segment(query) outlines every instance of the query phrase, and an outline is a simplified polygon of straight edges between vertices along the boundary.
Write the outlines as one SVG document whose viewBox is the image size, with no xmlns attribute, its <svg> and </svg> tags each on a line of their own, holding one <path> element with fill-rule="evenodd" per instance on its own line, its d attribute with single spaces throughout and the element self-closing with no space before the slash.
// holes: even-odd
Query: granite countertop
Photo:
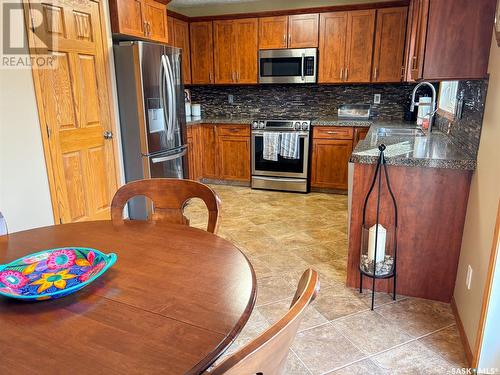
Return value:
<svg viewBox="0 0 500 375">
<path fill-rule="evenodd" d="M 377 162 L 379 153 L 378 146 L 383 143 L 388 146 L 385 152 L 385 158 L 388 165 L 416 167 L 426 167 L 465 170 L 475 170 L 476 166 L 476 159 L 467 153 L 451 141 L 447 135 L 438 131 L 433 131 L 429 137 L 423 136 L 413 136 L 409 135 L 401 136 L 391 136 L 380 134 L 380 128 L 406 129 L 415 126 L 402 122 L 377 122 L 373 123 L 365 139 L 358 143 L 351 156 L 351 162 L 365 164 L 373 164 Z"/>
<path fill-rule="evenodd" d="M 350 127 L 369 127 L 374 124 L 374 120 L 360 120 L 344 119 L 340 119 L 335 116 L 333 117 L 323 117 L 314 119 L 311 123 L 312 126 L 329 126 Z"/>
<path fill-rule="evenodd" d="M 207 118 L 203 117 L 199 118 L 187 117 L 187 125 L 206 124 L 246 124 L 250 125 L 255 118 L 239 117 L 211 117 Z M 353 120 L 339 119 L 336 117 L 329 117 L 327 118 L 319 118 L 312 120 L 311 125 L 314 126 L 335 126 L 358 127 L 370 127 L 374 122 L 370 120 Z"/>
<path fill-rule="evenodd" d="M 253 119 L 249 118 L 239 117 L 217 117 L 205 118 L 203 117 L 199 118 L 191 117 L 187 117 L 186 125 L 207 124 L 242 124 L 251 125 Z"/>
</svg>

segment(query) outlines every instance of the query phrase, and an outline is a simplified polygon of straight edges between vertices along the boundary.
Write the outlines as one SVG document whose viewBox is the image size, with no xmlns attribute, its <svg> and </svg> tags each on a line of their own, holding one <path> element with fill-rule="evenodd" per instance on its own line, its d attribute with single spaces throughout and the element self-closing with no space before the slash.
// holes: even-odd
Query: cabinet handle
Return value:
<svg viewBox="0 0 500 375">
<path fill-rule="evenodd" d="M 147 21 L 144 21 L 143 23 L 144 35 L 147 36 L 148 36 L 148 26 L 147 28 L 148 24 Z"/>
<path fill-rule="evenodd" d="M 149 38 L 151 35 L 151 24 L 148 20 L 147 24 L 148 36 Z"/>
<path fill-rule="evenodd" d="M 283 34 L 283 45 L 286 49 L 287 45 L 287 41 L 286 34 Z"/>
<path fill-rule="evenodd" d="M 417 56 L 413 56 L 412 59 L 412 69 L 415 70 L 417 69 Z"/>
<path fill-rule="evenodd" d="M 236 72 L 236 77 L 238 83 L 240 79 L 240 73 L 238 72 Z"/>
<path fill-rule="evenodd" d="M 406 71 L 405 66 L 402 66 L 401 71 L 401 79 L 404 80 Z"/>
<path fill-rule="evenodd" d="M 327 131 L 327 134 L 338 134 L 338 132 L 332 131 Z"/>
<path fill-rule="evenodd" d="M 209 82 L 212 83 L 212 72 L 209 72 Z"/>
<path fill-rule="evenodd" d="M 346 66 L 345 71 L 345 81 L 349 80 L 348 79 L 348 69 Z"/>
<path fill-rule="evenodd" d="M 378 74 L 378 69 L 376 66 L 374 69 L 374 80 L 377 80 Z"/>
<path fill-rule="evenodd" d="M 288 48 L 289 46 L 290 48 L 291 44 L 292 37 L 290 33 L 288 36 Z"/>
<path fill-rule="evenodd" d="M 232 128 L 228 130 L 231 132 L 237 132 L 240 130 L 236 128 Z"/>
<path fill-rule="evenodd" d="M 343 78 L 343 74 L 344 68 L 342 67 L 340 71 L 340 79 L 342 82 Z"/>
<path fill-rule="evenodd" d="M 235 72 L 232 72 L 232 81 L 235 82 L 236 82 L 235 77 Z"/>
</svg>

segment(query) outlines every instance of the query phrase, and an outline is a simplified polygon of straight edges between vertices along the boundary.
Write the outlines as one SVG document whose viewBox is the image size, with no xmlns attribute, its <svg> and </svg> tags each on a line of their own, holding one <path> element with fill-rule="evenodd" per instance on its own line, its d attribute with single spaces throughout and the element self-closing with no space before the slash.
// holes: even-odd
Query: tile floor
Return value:
<svg viewBox="0 0 500 375">
<path fill-rule="evenodd" d="M 258 290 L 256 306 L 248 323 L 226 354 L 231 353 L 262 332 L 282 316 L 287 309 L 302 271 L 311 266 L 320 273 L 321 289 L 318 297 L 308 309 L 290 352 L 285 374 L 335 374 L 441 374 L 452 373 L 452 369 L 466 367 L 465 355 L 449 304 L 400 296 L 396 302 L 388 294 L 378 293 L 375 311 L 369 311 L 370 299 L 368 292 L 362 294 L 344 285 L 347 259 L 347 196 L 318 193 L 300 194 L 253 190 L 244 187 L 213 186 L 223 202 L 218 234 L 236 244 L 249 258 L 257 274 Z M 203 205 L 193 201 L 185 211 L 193 226 L 206 227 L 207 217 Z"/>
</svg>

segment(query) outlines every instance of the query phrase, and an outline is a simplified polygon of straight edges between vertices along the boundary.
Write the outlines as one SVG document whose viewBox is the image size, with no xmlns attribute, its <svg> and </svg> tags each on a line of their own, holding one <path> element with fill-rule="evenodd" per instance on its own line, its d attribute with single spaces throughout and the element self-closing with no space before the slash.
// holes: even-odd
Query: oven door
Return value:
<svg viewBox="0 0 500 375">
<path fill-rule="evenodd" d="M 265 160 L 263 157 L 263 132 L 259 131 L 252 131 L 252 175 L 257 176 L 271 176 L 280 177 L 307 178 L 307 173 L 309 146 L 309 133 L 300 133 L 300 155 L 299 159 L 286 159 L 278 155 L 278 160 L 276 161 Z"/>
<path fill-rule="evenodd" d="M 308 49 L 291 49 L 269 50 L 259 50 L 259 83 L 316 83 L 316 64 L 317 50 L 313 48 Z"/>
</svg>

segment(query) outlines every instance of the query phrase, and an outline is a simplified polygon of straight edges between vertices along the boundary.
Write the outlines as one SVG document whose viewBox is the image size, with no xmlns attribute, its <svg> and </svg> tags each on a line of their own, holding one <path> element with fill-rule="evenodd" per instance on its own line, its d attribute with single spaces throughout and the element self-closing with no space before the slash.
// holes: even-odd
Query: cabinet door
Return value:
<svg viewBox="0 0 500 375">
<path fill-rule="evenodd" d="M 167 13 L 165 5 L 155 1 L 147 0 L 144 3 L 144 12 L 147 25 L 146 26 L 146 37 L 152 40 L 166 43 L 168 42 L 167 19 Z"/>
<path fill-rule="evenodd" d="M 188 126 L 187 129 L 187 136 L 188 158 L 188 167 L 189 179 L 194 180 L 196 179 L 195 174 L 195 160 L 196 156 L 195 151 L 195 144 L 193 134 L 193 126 Z"/>
<path fill-rule="evenodd" d="M 407 68 L 410 73 L 409 76 L 411 80 L 417 80 L 423 77 L 424 58 L 425 50 L 425 44 L 427 32 L 427 27 L 429 7 L 429 0 L 414 0 L 411 5 L 411 32 L 409 38 L 409 53 L 408 66 Z"/>
<path fill-rule="evenodd" d="M 110 3 L 110 15 L 113 33 L 125 34 L 143 38 L 145 35 L 145 25 L 144 4 L 143 0 L 112 0 Z"/>
<path fill-rule="evenodd" d="M 330 13 L 323 13 L 320 15 L 319 58 L 318 81 L 321 83 L 335 83 L 343 81 L 343 76 L 345 60 L 346 38 L 348 12 L 332 12 Z"/>
<path fill-rule="evenodd" d="M 288 41 L 288 48 L 318 48 L 318 32 L 319 14 L 305 14 L 303 15 L 297 15 L 289 16 L 288 25 L 289 30 Z"/>
<path fill-rule="evenodd" d="M 217 157 L 217 143 L 216 126 L 212 125 L 202 125 L 200 137 L 202 145 L 202 173 L 203 177 L 210 178 L 218 178 Z"/>
<path fill-rule="evenodd" d="M 372 82 L 400 82 L 402 79 L 402 67 L 403 69 L 406 26 L 407 7 L 399 7 L 395 8 L 388 8 L 377 10 L 377 17 L 375 38 L 374 55 L 372 78 Z"/>
<path fill-rule="evenodd" d="M 191 84 L 191 62 L 190 55 L 189 32 L 189 26 L 187 22 L 177 19 L 173 19 L 173 28 L 174 40 L 173 45 L 178 48 L 182 49 L 182 75 L 184 84 Z"/>
<path fill-rule="evenodd" d="M 175 46 L 174 27 L 174 18 L 169 16 L 167 16 L 167 31 L 168 41 L 167 43 L 172 46 Z"/>
<path fill-rule="evenodd" d="M 236 82 L 236 74 L 234 64 L 235 57 L 233 47 L 233 25 L 234 21 L 229 20 L 227 21 L 214 21 L 213 25 L 214 31 L 214 63 L 215 83 L 223 84 L 234 83 Z"/>
<path fill-rule="evenodd" d="M 234 136 L 222 136 L 218 138 L 218 152 L 219 178 L 226 180 L 250 181 L 250 137 Z"/>
<path fill-rule="evenodd" d="M 367 134 L 369 130 L 369 128 L 355 128 L 354 133 L 354 138 L 353 149 L 355 148 L 360 141 L 365 139 Z"/>
<path fill-rule="evenodd" d="M 236 82 L 240 84 L 244 83 L 248 84 L 257 83 L 258 75 L 258 18 L 252 18 L 250 19 L 242 19 L 234 21 L 233 36 L 234 34 L 233 55 L 236 57 L 235 62 L 235 74 Z"/>
<path fill-rule="evenodd" d="M 346 65 L 344 75 L 344 81 L 349 82 L 370 82 L 372 61 L 375 21 L 375 10 L 365 10 L 348 12 L 347 34 L 346 53 Z"/>
<path fill-rule="evenodd" d="M 287 48 L 288 22 L 288 16 L 278 16 L 276 17 L 263 17 L 258 19 L 259 27 L 259 49 L 278 49 Z"/>
<path fill-rule="evenodd" d="M 352 140 L 315 139 L 313 143 L 311 181 L 311 186 L 315 187 L 345 190 L 348 186 L 348 164 L 352 151 L 353 144 Z"/>
<path fill-rule="evenodd" d="M 213 83 L 213 48 L 212 21 L 206 22 L 196 22 L 190 23 L 191 51 L 191 79 L 193 84 L 204 84 Z"/>
</svg>

